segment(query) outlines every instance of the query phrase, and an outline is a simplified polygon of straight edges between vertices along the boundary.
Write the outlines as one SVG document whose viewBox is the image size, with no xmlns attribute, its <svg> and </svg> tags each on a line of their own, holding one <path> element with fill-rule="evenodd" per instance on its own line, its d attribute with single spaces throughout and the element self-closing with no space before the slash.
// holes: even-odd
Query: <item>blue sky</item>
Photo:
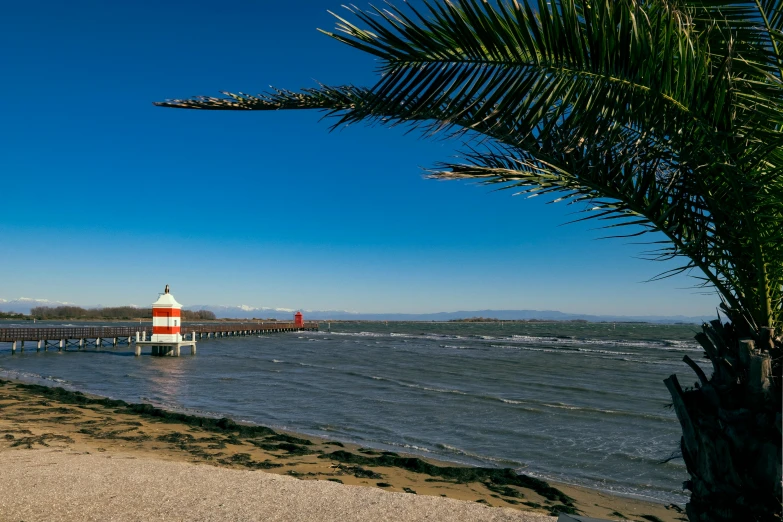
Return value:
<svg viewBox="0 0 783 522">
<path fill-rule="evenodd" d="M 220 304 L 381 312 L 427 312 L 482 309 L 545 309 L 598 314 L 710 314 L 718 298 L 689 289 L 695 280 L 680 277 L 654 283 L 642 283 L 669 266 L 632 258 L 642 249 L 622 241 L 602 241 L 593 224 L 561 225 L 572 218 L 573 208 L 520 198 L 471 183 L 425 181 L 421 168 L 455 156 L 459 142 L 421 139 L 398 129 L 356 126 L 333 132 L 316 112 L 243 113 L 184 111 L 153 107 L 152 101 L 228 91 L 261 92 L 270 85 L 293 89 L 323 84 L 373 84 L 376 61 L 315 31 L 335 26 L 327 10 L 342 11 L 336 0 L 308 0 L 300 2 L 236 1 L 223 7 L 207 2 L 110 2 L 7 2 L 0 17 L 0 67 L 4 78 L 0 85 L 0 188 L 4 196 L 0 214 L 0 298 L 34 297 L 92 305 L 149 304 L 166 283 L 183 304 Z"/>
</svg>

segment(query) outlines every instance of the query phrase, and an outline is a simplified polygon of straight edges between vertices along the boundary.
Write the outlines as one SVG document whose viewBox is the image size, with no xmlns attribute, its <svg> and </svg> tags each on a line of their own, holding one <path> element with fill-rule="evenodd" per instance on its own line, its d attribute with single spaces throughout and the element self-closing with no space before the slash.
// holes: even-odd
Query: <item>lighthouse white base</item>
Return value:
<svg viewBox="0 0 783 522">
<path fill-rule="evenodd" d="M 191 355 L 196 355 L 196 341 L 183 341 L 177 342 L 143 341 L 137 342 L 135 346 L 135 355 L 140 357 L 141 353 L 142 347 L 147 346 L 151 347 L 151 355 L 156 356 L 174 356 L 179 357 L 181 354 L 181 347 L 185 346 L 189 346 Z"/>
<path fill-rule="evenodd" d="M 152 334 L 150 341 L 154 343 L 180 343 L 184 340 L 181 334 L 177 333 L 178 334 Z"/>
</svg>

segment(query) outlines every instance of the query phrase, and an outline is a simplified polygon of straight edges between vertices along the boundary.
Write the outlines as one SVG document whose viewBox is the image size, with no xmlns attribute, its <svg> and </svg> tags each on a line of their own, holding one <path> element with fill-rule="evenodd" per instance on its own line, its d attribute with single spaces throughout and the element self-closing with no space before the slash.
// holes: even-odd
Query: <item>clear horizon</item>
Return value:
<svg viewBox="0 0 783 522">
<path fill-rule="evenodd" d="M 51 1 L 9 4 L 0 23 L 0 39 L 9 50 L 2 63 L 10 80 L 0 87 L 4 120 L 0 135 L 7 148 L 0 158 L 8 204 L 0 208 L 0 239 L 4 247 L 0 297 L 9 300 L 24 296 L 107 306 L 151 302 L 167 283 L 182 304 L 232 303 L 260 307 L 323 310 L 359 310 L 363 313 L 431 313 L 445 310 L 520 309 L 557 310 L 596 315 L 709 315 L 720 300 L 691 287 L 699 281 L 681 276 L 645 284 L 640 283 L 676 265 L 635 259 L 646 247 L 619 240 L 600 241 L 595 222 L 560 226 L 576 218 L 573 207 L 512 197 L 512 193 L 466 183 L 424 180 L 421 171 L 456 155 L 460 142 L 422 139 L 415 132 L 358 125 L 332 133 L 318 112 L 252 113 L 185 111 L 152 107 L 152 102 L 201 94 L 217 95 L 219 90 L 259 92 L 271 85 L 294 90 L 322 83 L 370 85 L 378 79 L 374 60 L 315 31 L 335 27 L 327 9 L 343 14 L 336 0 L 313 0 L 306 5 L 241 2 L 221 11 L 195 1 L 186 8 L 143 1 L 131 5 L 78 1 L 67 5 Z"/>
</svg>

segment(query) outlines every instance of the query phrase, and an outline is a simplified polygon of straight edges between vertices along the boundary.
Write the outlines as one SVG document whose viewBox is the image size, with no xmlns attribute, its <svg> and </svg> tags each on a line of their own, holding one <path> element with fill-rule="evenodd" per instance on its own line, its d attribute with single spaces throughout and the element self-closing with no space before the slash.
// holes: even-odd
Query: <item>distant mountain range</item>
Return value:
<svg viewBox="0 0 783 522">
<path fill-rule="evenodd" d="M 28 314 L 32 308 L 40 306 L 56 307 L 57 306 L 73 306 L 75 303 L 54 301 L 46 299 L 38 299 L 21 297 L 13 300 L 8 300 L 0 298 L 0 312 L 14 312 Z"/>
<path fill-rule="evenodd" d="M 484 310 L 445 312 L 418 314 L 394 313 L 366 313 L 335 310 L 302 310 L 306 320 L 336 320 L 417 321 L 445 321 L 477 317 L 494 318 L 504 320 L 530 320 L 534 319 L 563 321 L 580 320 L 595 322 L 633 322 L 670 323 L 693 323 L 698 324 L 706 320 L 714 319 L 714 316 L 684 316 L 680 315 L 664 316 L 630 316 L 577 314 L 548 310 Z M 253 307 L 245 305 L 232 306 L 210 305 L 194 305 L 184 307 L 188 310 L 208 310 L 214 312 L 218 318 L 258 319 L 292 319 L 295 309 L 262 307 Z M 20 298 L 13 300 L 0 299 L 0 312 L 16 312 L 29 314 L 31 308 L 38 306 L 48 306 L 52 307 L 75 304 L 67 302 L 52 301 L 45 299 Z M 100 305 L 87 308 L 101 308 Z"/>
<path fill-rule="evenodd" d="M 631 316 L 576 314 L 549 310 L 481 310 L 430 313 L 422 314 L 390 313 L 366 313 L 335 310 L 302 310 L 306 320 L 351 320 L 426 321 L 445 321 L 477 317 L 494 318 L 504 320 L 529 320 L 534 319 L 564 321 L 575 320 L 585 320 L 593 322 L 625 322 L 680 323 L 694 323 L 699 324 L 704 321 L 714 319 L 714 316 L 684 316 L 680 315 L 664 316 Z M 241 306 L 224 306 L 196 305 L 184 308 L 192 310 L 208 310 L 214 312 L 218 318 L 240 318 L 244 319 L 259 318 L 290 319 L 295 310 L 289 309 Z"/>
</svg>

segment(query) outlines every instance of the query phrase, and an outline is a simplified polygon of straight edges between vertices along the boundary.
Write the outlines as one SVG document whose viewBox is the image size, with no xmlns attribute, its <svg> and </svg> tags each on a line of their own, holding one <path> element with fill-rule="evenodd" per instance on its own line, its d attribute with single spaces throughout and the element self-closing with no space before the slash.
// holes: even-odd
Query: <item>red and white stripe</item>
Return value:
<svg viewBox="0 0 783 522">
<path fill-rule="evenodd" d="M 181 310 L 174 308 L 153 308 L 153 335 L 174 334 L 180 334 L 181 330 Z"/>
</svg>

